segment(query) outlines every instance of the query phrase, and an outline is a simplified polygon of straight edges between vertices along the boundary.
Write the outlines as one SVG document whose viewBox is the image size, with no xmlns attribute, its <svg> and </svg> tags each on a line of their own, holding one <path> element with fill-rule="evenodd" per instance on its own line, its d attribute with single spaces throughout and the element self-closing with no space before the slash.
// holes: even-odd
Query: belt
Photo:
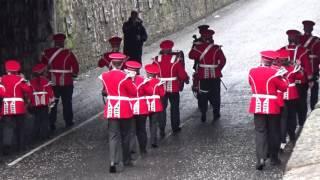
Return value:
<svg viewBox="0 0 320 180">
<path fill-rule="evenodd" d="M 33 92 L 33 95 L 43 95 L 48 94 L 48 93 L 44 91 L 40 91 L 38 92 Z"/>
<path fill-rule="evenodd" d="M 290 87 L 294 87 L 296 84 L 295 83 L 291 83 L 287 86 Z"/>
<path fill-rule="evenodd" d="M 17 101 L 24 102 L 23 98 L 3 98 L 3 101 L 6 102 L 11 102 L 15 101 L 16 102 Z"/>
<path fill-rule="evenodd" d="M 54 73 L 72 73 L 72 71 L 70 70 L 62 70 L 54 69 L 50 69 L 49 72 Z"/>
<path fill-rule="evenodd" d="M 167 78 L 160 78 L 161 81 L 172 81 L 177 80 L 177 77 L 171 77 Z"/>
<path fill-rule="evenodd" d="M 316 55 L 312 54 L 308 56 L 310 57 L 308 58 L 312 58 L 313 59 L 319 57 Z"/>
<path fill-rule="evenodd" d="M 151 95 L 153 96 L 148 96 L 145 98 L 150 99 L 160 99 L 160 96 L 158 95 Z"/>
<path fill-rule="evenodd" d="M 130 98 L 130 100 L 142 100 L 147 98 L 144 96 L 142 97 Z"/>
<path fill-rule="evenodd" d="M 277 99 L 277 96 L 275 95 L 259 94 L 253 94 L 252 97 L 258 98 L 273 99 Z"/>
<path fill-rule="evenodd" d="M 206 68 L 216 68 L 219 66 L 217 65 L 202 64 L 199 64 L 199 67 Z"/>
<path fill-rule="evenodd" d="M 121 96 L 107 96 L 107 100 L 130 100 L 130 98 L 129 97 Z"/>
</svg>

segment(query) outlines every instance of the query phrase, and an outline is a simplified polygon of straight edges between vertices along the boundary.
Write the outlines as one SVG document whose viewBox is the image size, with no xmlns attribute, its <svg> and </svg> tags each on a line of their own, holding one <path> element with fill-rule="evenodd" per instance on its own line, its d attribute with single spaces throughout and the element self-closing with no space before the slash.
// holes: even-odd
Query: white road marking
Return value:
<svg viewBox="0 0 320 180">
<path fill-rule="evenodd" d="M 29 152 L 20 157 L 8 164 L 9 167 L 11 167 L 15 165 L 27 157 L 38 151 L 65 136 L 87 124 L 100 116 L 104 112 L 101 112 L 97 114 L 88 119 L 76 126 L 66 131 L 54 138 L 33 149 Z"/>
</svg>

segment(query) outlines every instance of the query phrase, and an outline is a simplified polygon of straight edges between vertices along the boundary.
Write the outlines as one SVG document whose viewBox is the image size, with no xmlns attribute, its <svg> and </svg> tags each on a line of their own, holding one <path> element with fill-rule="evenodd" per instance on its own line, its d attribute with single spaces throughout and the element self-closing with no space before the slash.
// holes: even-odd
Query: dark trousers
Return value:
<svg viewBox="0 0 320 180">
<path fill-rule="evenodd" d="M 138 140 L 140 151 L 146 151 L 147 140 L 146 123 L 147 116 L 143 115 L 136 115 L 135 117 L 134 115 L 136 126 L 136 135 Z"/>
<path fill-rule="evenodd" d="M 298 117 L 299 125 L 302 126 L 303 126 L 306 119 L 306 117 L 308 109 L 307 102 L 307 98 L 308 84 L 304 83 L 306 84 L 298 84 L 296 85 L 298 90 L 299 96 L 299 98 L 297 108 Z"/>
<path fill-rule="evenodd" d="M 73 89 L 73 85 L 69 85 L 71 86 L 53 86 L 53 90 L 55 95 L 55 106 L 51 109 L 50 118 L 50 124 L 51 126 L 55 126 L 55 123 L 57 119 L 57 107 L 59 102 L 60 96 L 62 100 L 63 110 L 63 115 L 66 126 L 69 126 L 73 124 L 73 116 L 72 99 Z"/>
<path fill-rule="evenodd" d="M 162 113 L 162 115 L 161 122 L 159 122 L 159 126 L 161 131 L 163 131 L 165 130 L 166 122 L 166 109 L 168 105 L 168 101 L 170 101 L 170 107 L 171 123 L 171 127 L 173 131 L 176 131 L 180 126 L 180 110 L 179 108 L 180 96 L 179 92 L 175 93 L 166 93 L 166 94 L 162 99 L 162 101 L 164 109 Z"/>
<path fill-rule="evenodd" d="M 122 148 L 122 152 L 123 162 L 126 163 L 130 162 L 131 158 L 130 147 L 130 142 L 131 138 L 130 137 L 131 133 L 131 129 L 133 125 L 133 121 L 130 119 L 131 120 L 125 119 L 108 119 L 108 123 L 109 143 L 109 151 L 110 161 L 111 165 L 118 164 L 120 161 L 119 156 L 119 152 Z"/>
<path fill-rule="evenodd" d="M 35 139 L 44 139 L 48 138 L 49 134 L 49 119 L 48 106 L 42 106 L 40 107 L 34 107 L 34 108 L 33 112 L 35 121 L 34 122 L 33 134 Z"/>
<path fill-rule="evenodd" d="M 161 127 L 157 124 L 161 121 L 162 113 L 163 112 L 156 112 L 152 113 L 149 117 L 150 134 L 151 138 L 150 136 L 151 144 L 156 145 L 158 145 L 158 140 L 157 133 L 158 127 Z"/>
<path fill-rule="evenodd" d="M 220 78 L 216 78 L 214 79 L 208 79 L 200 80 L 200 91 L 198 97 L 198 105 L 199 103 L 201 113 L 204 114 L 207 112 L 208 106 L 208 101 L 209 101 L 213 108 L 213 113 L 214 117 L 219 116 L 220 116 L 220 110 L 221 98 L 220 94 L 221 82 Z"/>
<path fill-rule="evenodd" d="M 290 139 L 290 141 L 295 141 L 296 137 L 295 136 L 295 132 L 297 124 L 297 101 L 299 100 L 287 100 L 289 101 L 285 101 L 286 112 L 287 122 L 286 120 L 287 125 L 286 130 L 286 134 L 288 134 Z"/>
<path fill-rule="evenodd" d="M 316 104 L 318 101 L 319 85 L 320 84 L 316 81 L 314 81 L 314 84 L 312 88 L 311 89 L 310 103 L 310 107 L 312 111 L 314 109 Z"/>
<path fill-rule="evenodd" d="M 1 120 L 1 127 L 2 133 L 1 138 L 2 136 L 1 142 L 2 150 L 5 151 L 11 151 L 14 146 L 16 145 L 17 150 L 19 151 L 24 149 L 26 144 L 25 141 L 25 127 L 24 123 L 25 119 L 25 115 L 13 115 L 9 116 L 3 116 Z"/>
<path fill-rule="evenodd" d="M 272 115 L 258 114 L 254 114 L 255 133 L 256 135 L 255 141 L 256 143 L 256 156 L 258 160 L 267 158 L 267 154 L 269 153 L 271 157 L 277 157 L 280 147 L 280 122 L 279 115 Z"/>
</svg>

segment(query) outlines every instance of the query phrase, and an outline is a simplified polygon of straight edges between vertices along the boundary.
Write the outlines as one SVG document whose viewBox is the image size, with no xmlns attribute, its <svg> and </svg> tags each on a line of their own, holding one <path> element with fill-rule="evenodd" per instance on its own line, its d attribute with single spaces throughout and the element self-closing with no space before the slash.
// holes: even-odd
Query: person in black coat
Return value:
<svg viewBox="0 0 320 180">
<path fill-rule="evenodd" d="M 138 16 L 138 12 L 136 11 L 132 11 L 130 16 L 128 20 L 123 24 L 124 42 L 124 54 L 126 54 L 130 59 L 128 60 L 135 60 L 141 63 L 142 50 L 143 44 L 147 39 L 147 34 L 145 29 L 142 23 L 142 21 Z"/>
</svg>

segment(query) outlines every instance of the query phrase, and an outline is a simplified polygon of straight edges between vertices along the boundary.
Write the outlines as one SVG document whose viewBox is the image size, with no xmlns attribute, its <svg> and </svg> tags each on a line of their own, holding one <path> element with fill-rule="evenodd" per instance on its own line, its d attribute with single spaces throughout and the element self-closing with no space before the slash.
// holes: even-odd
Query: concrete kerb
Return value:
<svg viewBox="0 0 320 180">
<path fill-rule="evenodd" d="M 315 110 L 312 111 L 307 119 L 300 136 L 296 143 L 296 145 L 290 158 L 287 165 L 285 173 L 284 179 L 320 179 L 320 170 L 319 172 L 320 164 L 320 102 L 316 106 Z"/>
</svg>

